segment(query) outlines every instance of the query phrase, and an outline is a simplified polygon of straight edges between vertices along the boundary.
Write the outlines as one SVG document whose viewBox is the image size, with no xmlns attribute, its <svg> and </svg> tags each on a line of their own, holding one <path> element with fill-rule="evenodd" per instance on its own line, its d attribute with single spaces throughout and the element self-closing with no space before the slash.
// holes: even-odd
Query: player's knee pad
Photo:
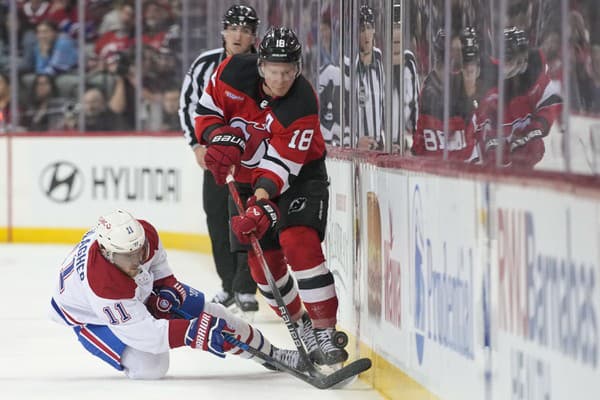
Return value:
<svg viewBox="0 0 600 400">
<path fill-rule="evenodd" d="M 154 354 L 138 350 L 128 346 L 124 350 L 121 361 L 126 375 L 129 379 L 148 380 L 159 379 L 165 376 L 169 367 L 169 352 Z"/>
<path fill-rule="evenodd" d="M 292 226 L 280 232 L 279 240 L 288 263 L 294 271 L 307 269 L 324 263 L 325 259 L 322 250 L 321 243 L 317 231 L 309 227 L 303 226 Z"/>
</svg>

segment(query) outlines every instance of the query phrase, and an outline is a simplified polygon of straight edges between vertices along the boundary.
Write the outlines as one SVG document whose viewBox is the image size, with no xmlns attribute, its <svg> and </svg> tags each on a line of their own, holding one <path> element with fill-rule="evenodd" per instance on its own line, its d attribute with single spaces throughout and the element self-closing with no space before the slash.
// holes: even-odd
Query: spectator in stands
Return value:
<svg viewBox="0 0 600 400">
<path fill-rule="evenodd" d="M 162 117 L 161 130 L 166 131 L 181 131 L 181 126 L 179 120 L 179 116 L 178 112 L 179 106 L 179 87 L 173 86 L 165 90 L 163 94 L 162 101 Z"/>
<path fill-rule="evenodd" d="M 151 0 L 144 3 L 143 20 L 144 24 L 143 31 L 143 40 L 144 44 L 153 47 L 157 49 L 161 47 L 166 34 L 169 28 L 171 20 L 170 17 L 170 10 L 157 1 Z"/>
<path fill-rule="evenodd" d="M 21 29 L 28 30 L 34 30 L 37 25 L 41 22 L 47 19 L 50 11 L 50 2 L 45 0 L 29 0 L 22 3 L 20 10 L 20 21 Z"/>
<path fill-rule="evenodd" d="M 135 76 L 134 69 L 130 55 L 126 52 L 115 53 L 108 57 L 105 62 L 107 75 L 102 75 L 107 80 L 112 79 L 115 83 L 111 85 L 104 82 L 96 80 L 101 86 L 103 91 L 109 98 L 109 106 L 112 111 L 120 117 L 124 129 L 134 129 L 136 125 L 135 86 Z"/>
<path fill-rule="evenodd" d="M 129 3 L 125 3 L 118 6 L 119 23 L 117 29 L 106 32 L 96 41 L 94 51 L 96 56 L 87 62 L 90 72 L 101 71 L 107 69 L 105 64 L 108 57 L 117 53 L 122 53 L 127 51 L 134 45 L 134 8 Z"/>
<path fill-rule="evenodd" d="M 58 91 L 53 76 L 45 74 L 39 74 L 35 76 L 31 89 L 31 93 L 28 99 L 29 108 L 25 110 L 23 117 L 23 124 L 29 131 L 44 131 L 62 129 L 64 124 L 65 100 L 58 97 Z"/>
<path fill-rule="evenodd" d="M 74 27 L 74 23 L 77 21 L 78 13 L 76 0 L 53 0 L 48 15 L 48 20 L 52 21 L 57 26 L 60 31 L 68 34 L 72 34 L 72 30 Z"/>
<path fill-rule="evenodd" d="M 85 131 L 110 131 L 123 130 L 122 118 L 116 114 L 108 107 L 105 95 L 100 89 L 93 87 L 86 89 L 83 98 L 83 111 L 85 114 Z"/>
<path fill-rule="evenodd" d="M 76 67 L 78 59 L 76 44 L 67 34 L 59 34 L 55 25 L 49 21 L 41 21 L 36 28 L 36 35 L 37 41 L 34 46 L 26 50 L 23 68 L 26 71 L 32 71 L 38 74 L 42 74 L 55 75 L 69 71 Z"/>
<path fill-rule="evenodd" d="M 134 3 L 131 1 L 110 1 L 111 7 L 105 11 L 99 19 L 100 19 L 98 26 L 98 34 L 101 36 L 108 32 L 120 30 L 122 26 L 121 19 L 121 10 L 124 4 L 132 5 Z"/>
<path fill-rule="evenodd" d="M 149 99 L 156 99 L 160 102 L 160 96 L 166 89 L 176 85 L 181 81 L 181 69 L 177 65 L 175 55 L 167 48 L 162 46 L 157 49 L 151 46 L 144 46 L 143 61 L 143 88 L 147 92 L 146 97 Z"/>
</svg>

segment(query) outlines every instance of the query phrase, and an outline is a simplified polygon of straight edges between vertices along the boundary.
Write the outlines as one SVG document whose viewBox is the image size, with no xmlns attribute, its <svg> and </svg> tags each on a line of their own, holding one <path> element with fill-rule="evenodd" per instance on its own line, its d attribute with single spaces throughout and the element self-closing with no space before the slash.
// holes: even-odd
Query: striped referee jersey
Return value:
<svg viewBox="0 0 600 400">
<path fill-rule="evenodd" d="M 219 48 L 207 51 L 201 54 L 194 60 L 185 76 L 180 95 L 179 116 L 181 126 L 188 144 L 193 148 L 198 144 L 194 128 L 194 122 L 196 114 L 196 108 L 203 91 L 215 69 L 226 57 L 225 48 Z"/>
<path fill-rule="evenodd" d="M 368 65 L 363 64 L 358 58 L 356 66 L 358 85 L 358 98 L 359 116 L 358 123 L 360 136 L 369 136 L 376 140 L 379 148 L 383 148 L 385 140 L 384 137 L 384 99 L 385 83 L 382 54 L 381 50 L 373 46 L 372 55 L 372 62 Z"/>
<path fill-rule="evenodd" d="M 414 54 L 409 50 L 404 50 L 404 63 L 402 75 L 400 75 L 400 65 L 394 65 L 394 75 L 396 78 L 393 85 L 392 94 L 393 98 L 392 103 L 393 110 L 392 129 L 392 143 L 399 144 L 400 136 L 402 131 L 401 114 L 399 111 L 400 104 L 403 104 L 404 110 L 404 133 L 412 134 L 416 129 L 416 125 L 419 113 L 418 106 L 418 97 L 420 92 L 419 77 L 417 71 L 416 60 Z M 403 96 L 400 92 L 400 83 L 397 77 L 403 77 Z"/>
</svg>

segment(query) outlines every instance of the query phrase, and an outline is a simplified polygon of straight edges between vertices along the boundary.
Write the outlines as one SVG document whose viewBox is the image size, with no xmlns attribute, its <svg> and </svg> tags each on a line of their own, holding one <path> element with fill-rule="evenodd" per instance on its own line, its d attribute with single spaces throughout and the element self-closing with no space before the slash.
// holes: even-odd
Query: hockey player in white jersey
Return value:
<svg viewBox="0 0 600 400">
<path fill-rule="evenodd" d="M 218 303 L 205 303 L 204 294 L 177 280 L 171 269 L 156 229 L 147 221 L 136 219 L 126 211 L 116 210 L 100 218 L 96 227 L 87 232 L 62 263 L 57 278 L 57 285 L 51 301 L 51 318 L 72 328 L 81 344 L 92 354 L 133 379 L 157 379 L 166 375 L 169 365 L 169 349 L 185 346 L 206 351 L 223 358 L 227 352 L 246 358 L 254 357 L 226 342 L 224 334 L 228 334 L 281 362 L 302 372 L 305 368 L 297 351 L 278 349 L 265 338 L 260 331 L 234 315 Z M 272 365 L 256 360 L 267 368 L 274 369 Z M 187 319 L 178 316 L 192 316 Z"/>
</svg>

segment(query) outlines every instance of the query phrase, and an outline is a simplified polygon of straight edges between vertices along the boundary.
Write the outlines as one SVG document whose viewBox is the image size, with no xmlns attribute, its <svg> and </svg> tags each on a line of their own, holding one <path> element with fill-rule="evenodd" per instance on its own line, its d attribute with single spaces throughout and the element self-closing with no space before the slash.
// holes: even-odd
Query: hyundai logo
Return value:
<svg viewBox="0 0 600 400">
<path fill-rule="evenodd" d="M 42 192 L 51 200 L 58 203 L 67 203 L 76 200 L 81 194 L 83 190 L 83 179 L 81 171 L 72 163 L 67 161 L 57 161 L 47 166 L 42 172 L 40 178 L 40 184 Z"/>
</svg>

